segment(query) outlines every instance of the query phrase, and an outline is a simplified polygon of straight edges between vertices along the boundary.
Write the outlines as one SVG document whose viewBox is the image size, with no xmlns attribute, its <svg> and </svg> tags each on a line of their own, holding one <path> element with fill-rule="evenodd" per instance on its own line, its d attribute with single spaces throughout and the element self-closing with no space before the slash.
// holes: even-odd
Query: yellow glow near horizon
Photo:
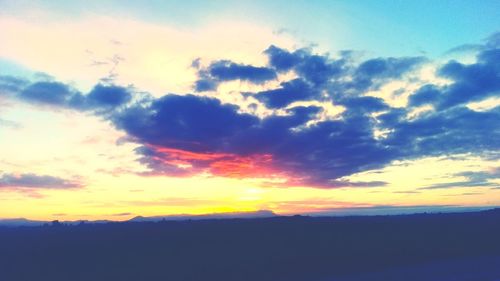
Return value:
<svg viewBox="0 0 500 281">
<path fill-rule="evenodd" d="M 40 198 L 17 192 L 2 192 L 0 214 L 4 217 L 27 217 L 33 219 L 51 220 L 106 219 L 119 220 L 128 219 L 136 215 L 149 216 L 180 214 L 198 214 L 224 212 L 251 211 L 266 209 L 272 210 L 280 214 L 289 214 L 320 211 L 326 211 L 337 208 L 366 207 L 381 205 L 392 205 L 396 202 L 401 206 L 430 205 L 441 205 L 492 206 L 500 204 L 500 189 L 482 193 L 476 188 L 477 195 L 471 192 L 471 188 L 462 188 L 427 190 L 420 193 L 411 193 L 414 189 L 407 183 L 439 183 L 424 177 L 437 173 L 423 170 L 423 166 L 434 165 L 442 167 L 443 163 L 435 158 L 409 163 L 407 167 L 396 166 L 390 167 L 379 177 L 394 179 L 388 186 L 371 188 L 318 189 L 307 187 L 297 187 L 279 188 L 261 187 L 259 180 L 248 180 L 210 177 L 175 178 L 167 177 L 142 177 L 137 175 L 103 176 L 94 179 L 90 185 L 82 189 L 54 190 L 47 189 L 38 191 Z M 480 160 L 471 160 L 462 167 L 478 164 Z M 405 174 L 400 174 L 400 169 L 406 169 Z M 470 195 L 461 195 L 468 190 Z M 448 164 L 457 162 L 447 161 Z"/>
</svg>

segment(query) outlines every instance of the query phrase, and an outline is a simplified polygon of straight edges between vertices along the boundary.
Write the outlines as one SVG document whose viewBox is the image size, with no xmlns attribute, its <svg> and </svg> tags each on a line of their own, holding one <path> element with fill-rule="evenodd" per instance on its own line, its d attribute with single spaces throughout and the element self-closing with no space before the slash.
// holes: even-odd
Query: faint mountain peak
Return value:
<svg viewBox="0 0 500 281">
<path fill-rule="evenodd" d="M 215 219 L 226 219 L 249 218 L 265 218 L 274 217 L 278 216 L 272 211 L 268 210 L 257 210 L 259 211 L 241 212 L 231 212 L 219 213 L 196 215 L 183 214 L 177 215 L 155 216 L 150 217 L 136 216 L 128 221 L 135 222 L 142 222 L 149 221 L 151 222 L 165 220 L 175 221 L 186 220 L 192 220 Z"/>
<path fill-rule="evenodd" d="M 29 220 L 25 218 L 10 218 L 8 219 L 0 219 L 0 226 L 8 226 L 12 227 L 23 226 L 38 226 L 42 225 L 46 223 L 45 221 L 41 221 Z"/>
</svg>

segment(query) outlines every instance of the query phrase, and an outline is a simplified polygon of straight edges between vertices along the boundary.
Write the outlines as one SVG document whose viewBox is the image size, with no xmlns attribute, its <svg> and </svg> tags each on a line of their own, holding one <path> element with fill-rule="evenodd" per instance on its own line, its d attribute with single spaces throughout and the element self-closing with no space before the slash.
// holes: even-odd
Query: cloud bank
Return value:
<svg viewBox="0 0 500 281">
<path fill-rule="evenodd" d="M 4 174 L 6 173 L 0 175 L 0 188 L 17 188 L 40 189 L 58 189 L 77 188 L 82 187 L 82 184 L 76 181 L 70 180 L 65 179 L 57 177 L 45 175 L 39 175 L 31 173 L 23 174 Z"/>
<path fill-rule="evenodd" d="M 81 93 L 68 85 L 54 81 L 42 81 L 32 82 L 14 77 L 0 77 L 0 93 L 34 104 L 91 112 L 100 116 L 128 134 L 129 138 L 142 146 L 136 150 L 141 162 L 150 167 L 150 174 L 185 176 L 203 173 L 221 176 L 279 178 L 285 180 L 273 185 L 288 186 L 305 186 L 325 188 L 383 186 L 385 182 L 349 182 L 345 177 L 364 171 L 381 168 L 396 160 L 413 159 L 430 156 L 463 153 L 480 154 L 499 151 L 500 143 L 492 140 L 500 139 L 500 106 L 495 106 L 487 110 L 479 111 L 468 108 L 468 104 L 500 95 L 500 44 L 494 35 L 477 49 L 475 61 L 469 64 L 453 60 L 438 66 L 436 75 L 449 83 L 426 83 L 410 93 L 406 106 L 399 107 L 389 104 L 387 100 L 368 94 L 381 89 L 386 84 L 403 79 L 431 61 L 425 57 L 375 58 L 359 61 L 353 52 L 345 51 L 334 57 L 327 54 L 315 54 L 311 49 L 286 50 L 273 45 L 263 51 L 268 58 L 268 64 L 256 66 L 225 60 L 217 60 L 204 67 L 195 62 L 194 66 L 198 68 L 198 79 L 193 85 L 194 94 L 168 94 L 158 98 L 136 93 L 133 89 L 110 84 L 98 84 L 89 93 Z M 253 92 L 234 91 L 233 95 L 240 95 L 250 106 L 224 102 L 215 94 L 221 84 L 236 80 L 261 86 L 275 80 L 287 73 L 291 78 L 278 84 L 276 88 Z M 321 118 L 325 110 L 324 103 L 342 107 L 344 112 L 330 118 Z M 252 113 L 251 108 L 263 107 L 271 113 L 265 116 Z M 411 115 L 423 107 L 431 108 L 416 116 Z"/>
</svg>

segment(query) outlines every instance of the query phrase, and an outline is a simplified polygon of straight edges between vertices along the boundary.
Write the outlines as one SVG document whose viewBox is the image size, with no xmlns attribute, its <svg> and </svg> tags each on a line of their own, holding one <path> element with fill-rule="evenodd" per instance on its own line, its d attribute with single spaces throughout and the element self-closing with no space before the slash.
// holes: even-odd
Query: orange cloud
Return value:
<svg viewBox="0 0 500 281">
<path fill-rule="evenodd" d="M 154 146 L 148 146 L 158 154 L 153 156 L 154 159 L 163 163 L 176 166 L 191 171 L 190 175 L 203 172 L 207 172 L 213 175 L 234 178 L 263 177 L 268 178 L 277 175 L 278 171 L 272 165 L 273 159 L 271 154 L 257 154 L 246 156 L 240 156 L 235 154 L 221 153 L 194 152 L 178 149 Z"/>
</svg>

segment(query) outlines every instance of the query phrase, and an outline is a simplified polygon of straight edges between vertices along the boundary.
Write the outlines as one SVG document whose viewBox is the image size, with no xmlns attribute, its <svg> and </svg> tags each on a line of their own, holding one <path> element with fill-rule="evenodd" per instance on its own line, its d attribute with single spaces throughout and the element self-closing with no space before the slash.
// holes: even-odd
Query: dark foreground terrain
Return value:
<svg viewBox="0 0 500 281">
<path fill-rule="evenodd" d="M 488 281 L 500 280 L 500 209 L 473 213 L 391 216 L 328 218 L 294 217 L 158 222 L 137 222 L 59 226 L 0 228 L 0 281 L 154 281 L 158 280 L 171 281 L 314 281 L 389 280 Z"/>
</svg>

